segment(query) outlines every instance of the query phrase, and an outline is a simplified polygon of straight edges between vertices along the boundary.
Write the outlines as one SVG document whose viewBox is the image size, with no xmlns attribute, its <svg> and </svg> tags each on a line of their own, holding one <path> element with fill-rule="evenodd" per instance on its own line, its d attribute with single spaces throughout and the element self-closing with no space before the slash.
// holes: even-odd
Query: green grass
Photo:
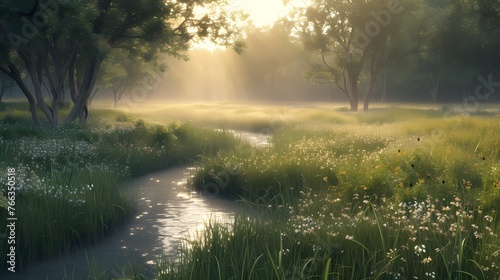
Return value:
<svg viewBox="0 0 500 280">
<path fill-rule="evenodd" d="M 116 280 L 121 279 L 125 279 L 144 280 L 149 279 L 153 272 L 147 270 L 144 266 L 133 261 L 129 261 L 124 264 L 119 263 L 115 263 L 112 267 L 107 267 L 101 263 L 92 255 L 86 254 L 87 261 L 90 272 L 87 276 L 87 280 L 105 280 L 112 279 Z M 74 279 L 75 275 L 69 271 L 66 279 Z"/>
<path fill-rule="evenodd" d="M 40 184 L 39 189 L 26 192 L 20 192 L 16 198 L 16 215 L 19 221 L 16 228 L 17 248 L 23 254 L 18 254 L 20 268 L 35 261 L 66 253 L 72 249 L 93 243 L 125 220 L 132 211 L 133 202 L 125 195 L 124 190 L 120 188 L 121 180 L 111 174 L 98 170 L 94 170 L 92 175 L 79 173 L 78 176 L 85 176 L 89 181 L 82 178 L 73 178 L 75 170 L 56 171 L 45 178 L 45 183 Z M 0 219 L 7 219 L 6 211 L 1 211 Z"/>
<path fill-rule="evenodd" d="M 26 194 L 19 197 L 56 223 L 53 233 L 42 220 L 36 227 L 40 231 L 49 229 L 49 240 L 34 239 L 35 229 L 26 237 L 36 250 L 52 256 L 96 240 L 127 216 L 128 207 L 114 209 L 103 201 L 106 197 L 117 205 L 131 205 L 122 186 L 127 179 L 179 163 L 197 161 L 201 168 L 192 184 L 202 192 L 210 191 L 238 201 L 249 210 L 237 214 L 233 225 L 228 227 L 211 220 L 198 237 L 184 243 L 177 259 L 159 259 L 157 277 L 162 279 L 434 279 L 499 279 L 500 247 L 497 213 L 500 209 L 500 122 L 497 114 L 484 111 L 463 117 L 443 108 L 378 107 L 370 112 L 350 113 L 338 108 L 322 105 L 280 107 L 268 105 L 217 103 L 213 104 L 175 104 L 129 113 L 106 110 L 93 111 L 87 128 L 65 127 L 55 130 L 40 129 L 18 121 L 21 117 L 11 110 L 5 126 L 0 131 L 0 154 L 26 166 L 22 177 L 40 181 L 39 193 L 53 191 L 54 186 L 69 186 L 61 189 L 61 197 L 40 198 Z M 256 148 L 235 139 L 229 132 L 211 130 L 220 127 L 272 133 L 272 146 Z M 95 280 L 117 277 L 110 268 L 103 268 L 90 262 Z M 132 264 L 120 271 L 119 276 L 141 279 L 142 267 Z M 55 145 L 63 151 L 54 154 L 42 149 L 27 149 L 34 143 L 47 147 Z M 118 182 L 110 182 L 98 170 L 117 173 Z M 191 124 L 171 123 L 173 118 L 207 126 L 204 130 Z M 82 209 L 98 192 L 104 199 Z M 69 204 L 69 193 L 73 202 L 78 198 L 86 201 L 83 205 Z M 57 209 L 63 209 L 69 214 L 59 218 Z M 101 211 L 110 212 L 109 219 L 99 217 Z M 12 163 L 0 161 L 0 167 L 5 168 Z M 61 237 L 64 245 L 55 245 Z M 78 157 L 68 152 L 77 150 Z M 41 256 L 30 253 L 34 260 Z M 89 182 L 95 186 L 88 191 Z"/>
<path fill-rule="evenodd" d="M 253 214 L 239 214 L 230 229 L 211 221 L 197 240 L 186 244 L 177 260 L 161 260 L 158 279 L 246 279 L 498 279 L 500 255 L 499 227 L 496 214 L 500 209 L 500 120 L 495 115 L 485 114 L 465 117 L 457 116 L 440 117 L 441 111 L 394 108 L 355 115 L 348 112 L 342 121 L 331 121 L 329 114 L 317 112 L 315 123 L 295 121 L 282 126 L 273 133 L 272 146 L 257 148 L 242 144 L 213 158 L 207 157 L 201 161 L 202 168 L 193 180 L 193 185 L 203 192 L 209 186 L 220 195 L 239 200 Z"/>
<path fill-rule="evenodd" d="M 231 133 L 200 128 L 193 125 L 170 122 L 163 124 L 141 119 L 133 114 L 127 114 L 111 110 L 100 110 L 92 111 L 87 126 L 68 125 L 57 128 L 32 126 L 22 115 L 14 112 L 22 112 L 23 103 L 10 103 L 0 113 L 0 169 L 5 174 L 8 167 L 16 168 L 16 217 L 21 222 L 17 224 L 16 232 L 18 257 L 17 262 L 18 268 L 22 269 L 37 261 L 65 254 L 69 251 L 87 246 L 99 240 L 129 218 L 133 211 L 134 203 L 126 188 L 128 181 L 132 178 L 175 165 L 190 163 L 198 159 L 202 155 L 215 155 L 220 149 L 234 145 L 237 141 Z M 6 270 L 7 238 L 7 228 L 0 231 L 0 270 Z M 0 211 L 0 219 L 7 220 L 7 210 L 3 206 Z M 5 205 L 6 188 L 2 188 L 1 206 Z M 7 186 L 7 177 L 2 175 L 0 179 L 0 185 Z"/>
<path fill-rule="evenodd" d="M 434 120 L 430 130 L 426 124 L 429 119 L 416 119 L 409 125 L 404 121 L 387 125 L 357 124 L 334 125 L 326 124 L 288 126 L 273 134 L 273 146 L 265 148 L 253 148 L 244 143 L 232 150 L 202 161 L 203 168 L 194 179 L 195 186 L 202 190 L 206 184 L 214 183 L 220 186 L 220 194 L 235 198 L 241 197 L 254 201 L 271 192 L 271 196 L 287 192 L 291 192 L 297 195 L 297 187 L 303 180 L 318 189 L 333 186 L 340 190 L 341 199 L 350 200 L 354 193 L 379 198 L 396 198 L 402 201 L 411 201 L 415 199 L 425 199 L 426 195 L 431 195 L 439 199 L 459 196 L 473 203 L 479 198 L 481 205 L 489 210 L 499 210 L 497 198 L 499 176 L 500 142 L 500 121 L 496 118 L 473 117 L 466 119 L 455 118 Z"/>
<path fill-rule="evenodd" d="M 458 200 L 443 209 L 430 197 L 421 203 L 407 204 L 388 203 L 382 206 L 378 206 L 368 201 L 351 204 L 338 200 L 335 195 L 315 192 L 306 192 L 295 206 L 287 205 L 288 218 L 284 219 L 281 215 L 261 217 L 238 215 L 233 226 L 229 229 L 214 222 L 206 224 L 206 229 L 195 241 L 187 243 L 175 261 L 162 260 L 159 264 L 159 279 L 434 279 L 497 279 L 500 274 L 498 267 L 500 245 L 495 217 L 484 214 L 481 210 L 464 208 L 463 203 Z"/>
</svg>

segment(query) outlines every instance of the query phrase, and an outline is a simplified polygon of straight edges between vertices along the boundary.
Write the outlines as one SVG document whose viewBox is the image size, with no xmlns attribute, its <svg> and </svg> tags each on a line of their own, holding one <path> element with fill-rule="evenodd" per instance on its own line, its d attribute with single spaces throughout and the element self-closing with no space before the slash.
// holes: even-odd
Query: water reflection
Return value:
<svg viewBox="0 0 500 280">
<path fill-rule="evenodd" d="M 256 133 L 243 131 L 229 130 L 218 129 L 216 130 L 221 132 L 225 131 L 229 132 L 237 136 L 235 137 L 242 140 L 240 141 L 246 142 L 253 146 L 258 147 L 271 147 L 272 143 L 271 130 L 263 130 L 263 133 Z"/>
<path fill-rule="evenodd" d="M 175 256 L 178 252 L 181 241 L 189 236 L 196 236 L 196 232 L 203 230 L 205 222 L 210 218 L 230 224 L 234 218 L 235 205 L 229 201 L 216 198 L 209 198 L 191 190 L 187 185 L 187 179 L 194 175 L 195 169 L 183 167 L 152 174 L 145 178 L 138 179 L 132 183 L 131 190 L 134 190 L 137 201 L 137 207 L 134 218 L 128 224 L 117 230 L 102 242 L 83 252 L 75 252 L 62 258 L 38 264 L 32 267 L 28 272 L 18 273 L 13 277 L 9 277 L 5 279 L 63 279 L 65 274 L 75 275 L 74 279 L 86 279 L 89 272 L 87 258 L 98 263 L 100 267 L 108 267 L 118 271 L 121 264 L 138 263 L 145 264 L 151 270 L 155 269 L 157 259 L 164 253 L 168 256 Z"/>
<path fill-rule="evenodd" d="M 129 227 L 129 231 L 137 236 L 137 240 L 128 240 L 129 251 L 131 244 L 137 244 L 136 248 L 148 254 L 143 255 L 145 263 L 152 263 L 164 252 L 168 255 L 176 255 L 178 251 L 181 240 L 187 236 L 194 236 L 197 231 L 203 230 L 205 222 L 212 218 L 224 222 L 231 222 L 234 218 L 235 206 L 231 202 L 215 198 L 207 198 L 187 187 L 187 182 L 196 172 L 196 168 L 180 168 L 150 175 L 149 180 L 140 180 L 134 183 L 138 188 L 137 194 L 140 198 L 138 206 L 139 211 L 146 209 Z M 145 250 L 144 245 L 150 237 L 155 237 L 149 243 L 152 248 Z"/>
<path fill-rule="evenodd" d="M 232 131 L 236 136 L 241 138 L 242 140 L 247 142 L 253 146 L 260 147 L 268 147 L 272 146 L 271 139 L 271 135 L 269 134 L 259 133 L 255 133 L 240 131 Z"/>
<path fill-rule="evenodd" d="M 136 180 L 130 184 L 138 205 L 134 216 L 127 224 L 115 230 L 111 235 L 106 237 L 99 243 L 83 251 L 78 251 L 57 259 L 39 263 L 31 267 L 29 271 L 18 272 L 14 275 L 2 275 L 2 279 L 68 279 L 86 279 L 90 271 L 89 264 L 100 267 L 112 272 L 113 277 L 120 278 L 120 270 L 130 264 L 145 264 L 150 271 L 155 271 L 157 259 L 164 253 L 168 256 L 176 256 L 181 242 L 184 238 L 196 237 L 197 233 L 203 230 L 205 222 L 210 219 L 230 225 L 233 221 L 236 205 L 229 201 L 216 198 L 209 198 L 193 191 L 187 187 L 187 180 L 193 176 L 196 171 L 194 167 L 179 167 L 160 172 Z M 232 131 L 238 137 L 256 147 L 267 147 L 271 146 L 269 135 Z"/>
</svg>

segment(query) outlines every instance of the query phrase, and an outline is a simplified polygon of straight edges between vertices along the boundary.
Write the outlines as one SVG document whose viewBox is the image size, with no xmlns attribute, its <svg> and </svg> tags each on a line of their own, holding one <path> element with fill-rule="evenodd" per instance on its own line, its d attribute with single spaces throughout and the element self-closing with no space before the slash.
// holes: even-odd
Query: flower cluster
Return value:
<svg viewBox="0 0 500 280">
<path fill-rule="evenodd" d="M 86 164 L 91 159 L 95 158 L 97 155 L 97 150 L 96 146 L 84 141 L 74 141 L 66 138 L 60 139 L 47 139 L 23 138 L 16 142 L 16 157 L 20 160 L 24 162 L 30 161 L 45 164 L 49 163 L 53 165 L 61 165 L 63 166 L 70 163 L 75 166 L 81 166 Z"/>
<path fill-rule="evenodd" d="M 404 271 L 399 271 L 408 262 L 412 262 L 416 269 L 420 266 L 422 271 L 427 271 L 428 278 L 436 278 L 436 272 L 427 269 L 443 265 L 454 267 L 458 265 L 459 255 L 463 254 L 461 246 L 469 246 L 475 253 L 467 256 L 483 266 L 483 271 L 488 270 L 493 275 L 500 276 L 500 270 L 496 264 L 500 261 L 498 236 L 494 229 L 495 220 L 494 213 L 484 214 L 480 207 L 473 209 L 465 205 L 461 199 L 457 197 L 448 202 L 428 197 L 424 202 L 396 203 L 387 201 L 381 205 L 376 205 L 368 201 L 363 203 L 368 197 L 361 198 L 358 194 L 353 200 L 360 203 L 343 203 L 332 191 L 319 194 L 313 191 L 303 192 L 296 206 L 289 206 L 289 215 L 287 232 L 295 237 L 298 245 L 306 240 L 324 240 L 322 246 L 328 247 L 325 242 L 340 244 L 354 240 L 373 250 L 375 255 L 381 249 L 371 243 L 377 240 L 366 239 L 366 232 L 371 232 L 375 236 L 383 239 L 382 244 L 394 244 L 383 255 L 387 275 L 404 275 Z M 381 237 L 380 233 L 388 234 Z"/>
<path fill-rule="evenodd" d="M 16 167 L 16 182 L 15 186 L 18 193 L 24 193 L 28 194 L 33 193 L 40 191 L 43 187 L 44 183 L 44 177 L 40 178 L 29 165 L 25 164 L 21 164 Z M 7 181 L 6 176 L 0 176 L 0 185 L 5 186 Z M 7 168 L 3 169 L 0 169 L 1 174 L 7 174 Z"/>
</svg>

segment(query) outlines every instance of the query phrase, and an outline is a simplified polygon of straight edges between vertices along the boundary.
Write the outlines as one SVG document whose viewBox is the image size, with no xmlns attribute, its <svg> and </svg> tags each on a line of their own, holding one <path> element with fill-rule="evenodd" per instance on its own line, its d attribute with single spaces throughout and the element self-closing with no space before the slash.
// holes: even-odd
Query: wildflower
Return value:
<svg viewBox="0 0 500 280">
<path fill-rule="evenodd" d="M 435 279 L 435 272 L 427 272 L 426 271 L 425 276 L 429 277 L 433 279 Z"/>
<path fill-rule="evenodd" d="M 432 262 L 432 258 L 431 257 L 427 257 L 423 259 L 422 262 L 423 264 L 427 264 L 431 262 Z"/>
<path fill-rule="evenodd" d="M 425 245 L 421 244 L 423 245 L 415 245 L 414 250 L 416 255 L 419 256 L 421 256 L 419 255 L 426 252 L 425 247 Z"/>
<path fill-rule="evenodd" d="M 389 249 L 389 252 L 386 252 L 386 256 L 389 260 L 390 259 L 397 257 L 397 249 Z"/>
<path fill-rule="evenodd" d="M 354 240 L 354 237 L 349 235 L 346 235 L 345 239 L 348 240 Z"/>
</svg>

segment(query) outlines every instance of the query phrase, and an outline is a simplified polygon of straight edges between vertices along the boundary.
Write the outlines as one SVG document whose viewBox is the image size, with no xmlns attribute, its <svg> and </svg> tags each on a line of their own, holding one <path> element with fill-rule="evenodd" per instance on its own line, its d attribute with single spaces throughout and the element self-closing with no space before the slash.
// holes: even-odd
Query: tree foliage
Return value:
<svg viewBox="0 0 500 280">
<path fill-rule="evenodd" d="M 423 0 L 384 0 L 340 1 L 313 0 L 307 7 L 299 8 L 293 16 L 297 22 L 296 33 L 309 53 L 309 67 L 305 73 L 307 78 L 318 84 L 330 84 L 338 88 L 348 99 L 353 111 L 357 110 L 359 98 L 364 96 L 364 110 L 368 109 L 368 105 L 376 89 L 386 91 L 388 86 L 398 86 L 398 94 L 424 101 L 457 100 L 471 94 L 481 81 L 489 80 L 489 84 L 496 85 L 494 77 L 500 73 L 500 33 L 499 0 L 441 0 L 437 1 Z M 384 81 L 377 79 L 384 73 Z M 442 92 L 446 92 L 446 96 L 440 97 Z"/>
<path fill-rule="evenodd" d="M 68 91 L 73 105 L 70 111 L 64 118 L 64 123 L 71 123 L 78 119 L 83 124 L 88 116 L 88 104 L 99 78 L 99 72 L 103 64 L 115 50 L 119 50 L 131 61 L 154 61 L 160 53 L 183 59 L 193 40 L 203 37 L 234 48 L 239 51 L 243 45 L 234 41 L 234 28 L 230 17 L 221 12 L 212 13 L 222 0 L 174 1 L 152 0 L 131 1 L 123 0 L 78 0 L 74 1 L 60 0 L 45 1 L 35 0 L 18 3 L 13 1 L 2 3 L 0 7 L 0 71 L 12 78 L 20 88 L 28 101 L 33 120 L 37 125 L 42 124 L 37 112 L 39 107 L 51 125 L 58 126 L 61 122 L 59 107 L 64 97 Z M 47 92 L 43 91 L 44 86 L 48 88 Z"/>
<path fill-rule="evenodd" d="M 298 33 L 302 39 L 305 48 L 314 54 L 311 60 L 311 66 L 306 72 L 307 77 L 317 83 L 332 83 L 348 97 L 352 111 L 358 111 L 358 99 L 359 83 L 363 77 L 367 77 L 368 81 L 367 91 L 365 95 L 364 109 L 367 110 L 369 101 L 380 70 L 390 62 L 404 56 L 394 46 L 397 41 L 395 37 L 403 16 L 408 14 L 399 1 L 383 1 L 379 0 L 359 1 L 341 1 L 313 0 L 309 6 L 298 10 Z"/>
</svg>

